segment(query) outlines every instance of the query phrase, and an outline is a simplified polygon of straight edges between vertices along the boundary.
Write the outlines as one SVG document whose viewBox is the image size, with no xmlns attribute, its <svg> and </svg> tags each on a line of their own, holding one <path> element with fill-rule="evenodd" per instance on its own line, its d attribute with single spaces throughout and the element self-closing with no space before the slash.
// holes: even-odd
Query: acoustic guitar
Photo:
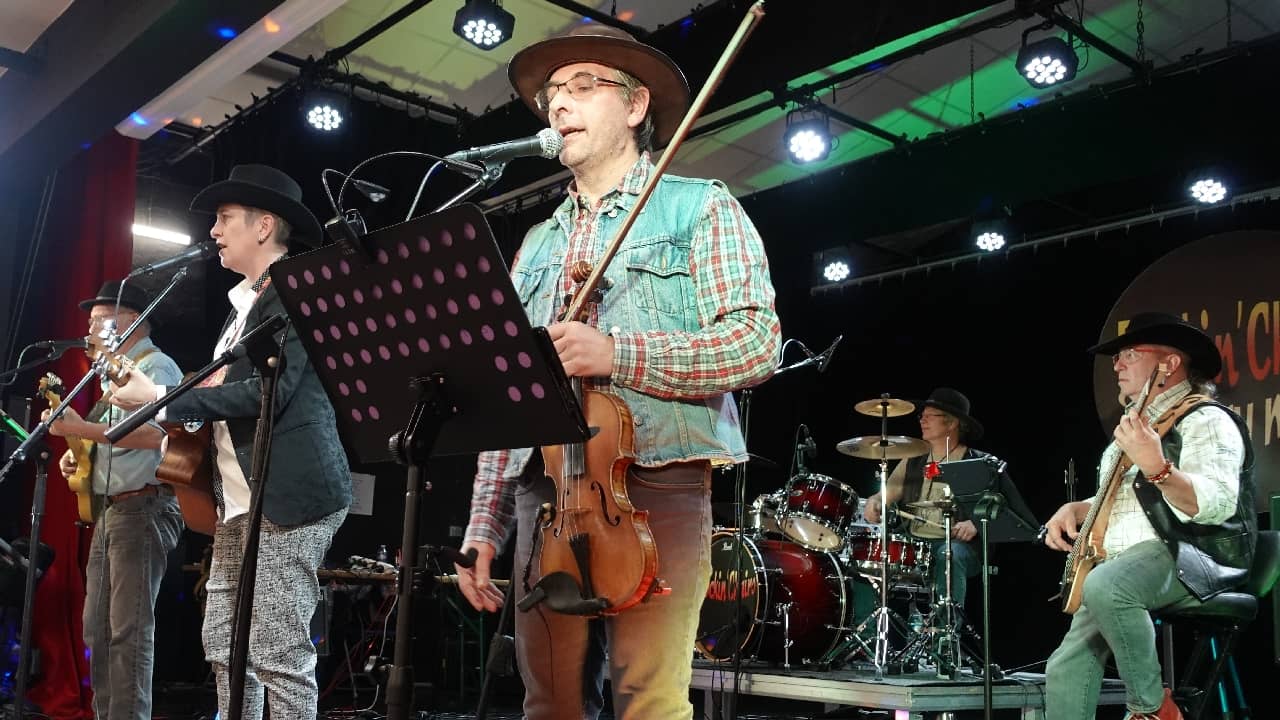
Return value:
<svg viewBox="0 0 1280 720">
<path fill-rule="evenodd" d="M 209 451 L 212 445 L 212 433 L 209 425 L 205 422 L 192 432 L 183 423 L 162 423 L 168 437 L 166 448 L 156 472 L 156 479 L 173 487 L 188 529 L 212 537 L 217 518 L 217 507 L 212 485 L 212 459 Z"/>
<path fill-rule="evenodd" d="M 69 489 L 76 495 L 79 521 L 88 524 L 94 523 L 105 504 L 105 497 L 92 492 L 92 473 L 96 442 L 67 435 L 64 439 L 76 462 L 76 470 L 67 480 Z M 51 409 L 62 403 L 61 396 L 65 392 L 63 381 L 53 373 L 48 373 L 39 381 L 37 392 L 49 405 Z"/>
</svg>

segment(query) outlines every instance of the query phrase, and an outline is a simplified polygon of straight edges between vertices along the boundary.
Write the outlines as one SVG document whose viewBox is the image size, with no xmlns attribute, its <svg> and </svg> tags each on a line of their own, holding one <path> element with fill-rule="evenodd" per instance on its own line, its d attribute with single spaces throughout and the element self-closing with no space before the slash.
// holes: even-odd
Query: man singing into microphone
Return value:
<svg viewBox="0 0 1280 720">
<path fill-rule="evenodd" d="M 285 365 L 276 385 L 275 420 L 253 608 L 243 718 L 261 720 L 265 688 L 272 718 L 315 718 L 317 713 L 316 654 L 309 635 L 309 624 L 319 600 L 317 570 L 351 502 L 351 485 L 347 459 L 338 437 L 334 412 L 293 328 L 285 338 Z M 256 424 L 261 402 L 261 381 L 250 360 L 243 356 L 166 407 L 163 415 L 172 421 L 213 421 L 215 486 L 221 516 L 216 526 L 203 631 L 206 656 L 216 674 L 220 717 L 228 717 L 230 693 L 228 682 L 233 613 L 246 531 L 251 488 L 250 465 Z M 228 295 L 233 307 L 214 355 L 219 355 L 268 318 L 285 310 L 267 272 L 271 264 L 285 255 L 291 242 L 316 247 L 322 239 L 320 224 L 301 201 L 301 187 L 281 171 L 262 165 L 235 166 L 229 179 L 204 188 L 192 201 L 192 210 L 217 214 L 210 234 L 220 249 L 221 264 L 244 278 Z M 153 400 L 163 391 L 145 378 L 133 376 L 117 390 L 112 402 L 130 409 Z"/>
<path fill-rule="evenodd" d="M 172 488 L 157 483 L 156 474 L 164 432 L 155 423 L 142 426 L 113 445 L 106 444 L 105 429 L 125 415 L 121 410 L 99 402 L 86 420 L 69 407 L 50 427 L 51 434 L 95 441 L 90 472 L 93 494 L 105 499 L 104 509 L 96 518 L 89 554 L 83 622 L 84 641 L 90 652 L 90 677 L 95 717 L 143 720 L 151 719 L 155 605 L 169 554 L 176 546 L 184 526 Z M 113 333 L 127 329 L 151 302 L 146 293 L 133 286 L 108 281 L 94 297 L 80 302 L 80 308 L 89 312 L 90 337 L 104 341 Z M 133 372 L 162 384 L 176 384 L 183 377 L 177 365 L 151 341 L 149 322 L 144 321 L 117 351 L 135 363 Z M 80 469 L 70 449 L 60 460 L 59 468 L 64 478 L 69 478 Z"/>
<path fill-rule="evenodd" d="M 566 373 L 626 401 L 633 422 L 635 459 L 626 477 L 631 502 L 647 516 L 658 554 L 657 573 L 672 589 L 602 621 L 556 613 L 543 603 L 515 614 L 518 663 L 526 689 L 524 716 L 533 720 L 597 717 L 603 703 L 603 670 L 607 655 L 616 717 L 621 720 L 690 718 L 690 655 L 710 575 L 711 466 L 745 462 L 747 453 L 731 391 L 758 383 L 771 375 L 781 341 L 763 243 L 739 204 L 718 181 L 664 176 L 604 275 L 610 281 L 586 322 L 557 322 L 561 298 L 575 289 L 568 269 L 577 261 L 595 262 L 635 206 L 638 195 L 654 170 L 647 151 L 670 141 L 690 100 L 683 73 L 666 55 L 611 27 L 593 23 L 523 49 L 510 61 L 509 76 L 520 97 L 565 138 L 559 159 L 574 175 L 568 196 L 549 220 L 529 230 L 511 273 L 529 320 L 548 329 Z M 504 598 L 489 581 L 490 563 L 510 532 L 516 532 L 515 569 L 520 574 L 529 562 L 537 579 L 538 552 L 529 529 L 541 504 L 556 502 L 538 453 L 525 449 L 481 453 L 475 478 L 471 516 L 463 548 L 478 551 L 474 569 L 459 568 L 460 587 L 475 608 L 496 611 Z M 594 547 L 611 559 L 612 547 Z"/>
</svg>

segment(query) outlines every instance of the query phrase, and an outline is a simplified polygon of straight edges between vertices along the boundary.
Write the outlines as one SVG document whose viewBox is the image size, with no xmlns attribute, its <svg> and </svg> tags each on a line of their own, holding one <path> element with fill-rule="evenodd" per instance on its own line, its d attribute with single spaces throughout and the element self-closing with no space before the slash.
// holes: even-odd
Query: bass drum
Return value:
<svg viewBox="0 0 1280 720">
<path fill-rule="evenodd" d="M 735 553 L 736 539 L 732 532 L 720 532 L 713 535 L 711 551 L 712 575 L 700 617 L 695 647 L 707 660 L 729 660 L 740 650 L 745 659 L 757 659 L 774 663 L 818 663 L 841 643 L 850 610 L 846 592 L 846 577 L 833 554 L 812 551 L 786 541 L 743 537 L 741 550 Z M 789 659 L 783 649 L 790 642 Z"/>
</svg>

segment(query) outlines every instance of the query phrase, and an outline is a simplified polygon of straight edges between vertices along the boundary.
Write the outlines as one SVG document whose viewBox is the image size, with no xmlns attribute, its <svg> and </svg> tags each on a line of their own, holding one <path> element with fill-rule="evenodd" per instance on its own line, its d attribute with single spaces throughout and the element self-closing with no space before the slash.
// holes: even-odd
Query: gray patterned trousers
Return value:
<svg viewBox="0 0 1280 720">
<path fill-rule="evenodd" d="M 347 512 L 346 508 L 311 523 L 284 528 L 263 518 L 245 684 L 243 719 L 262 720 L 265 697 L 273 718 L 309 720 L 317 716 L 316 652 L 310 638 L 310 622 L 320 599 L 316 572 Z M 229 674 L 230 650 L 236 593 L 249 517 L 243 515 L 216 526 L 203 629 L 206 658 L 215 671 L 220 717 L 227 717 L 230 699 Z"/>
</svg>

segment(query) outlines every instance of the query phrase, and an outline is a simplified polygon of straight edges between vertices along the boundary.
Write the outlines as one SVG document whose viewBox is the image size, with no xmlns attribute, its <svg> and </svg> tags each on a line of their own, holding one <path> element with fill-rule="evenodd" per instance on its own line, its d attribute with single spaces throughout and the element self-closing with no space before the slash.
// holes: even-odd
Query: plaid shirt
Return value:
<svg viewBox="0 0 1280 720">
<path fill-rule="evenodd" d="M 665 400 L 708 398 L 759 383 L 773 372 L 780 341 L 779 323 L 774 310 L 774 292 L 761 239 L 739 202 L 719 185 L 711 193 L 691 243 L 689 272 L 696 291 L 697 332 L 620 332 L 615 329 L 607 330 L 614 340 L 614 364 L 609 383 Z M 560 227 L 569 228 L 561 295 L 571 294 L 576 287 L 567 270 L 578 260 L 595 261 L 613 238 L 602 236 L 600 216 L 618 212 L 624 195 L 638 196 L 654 169 L 646 152 L 624 176 L 618 187 L 603 196 L 595 207 L 571 185 L 568 197 L 553 214 Z M 508 451 L 481 452 L 478 459 L 467 540 L 480 540 L 501 547 L 512 518 L 514 502 L 514 479 L 505 477 L 509 459 Z M 530 318 L 534 322 L 553 322 L 554 317 Z M 595 326 L 597 319 L 594 309 L 587 322 Z"/>
<path fill-rule="evenodd" d="M 1239 488 L 1239 478 L 1245 455 L 1243 441 L 1235 424 L 1227 414 L 1216 408 L 1201 408 L 1185 415 L 1177 426 L 1182 442 L 1181 452 L 1173 463 L 1191 482 L 1197 498 L 1198 512 L 1193 518 L 1170 504 L 1173 514 L 1181 521 L 1209 525 L 1221 524 L 1235 512 Z M 1139 471 L 1135 464 L 1125 474 L 1117 492 L 1103 544 L 1107 556 L 1112 558 L 1136 544 L 1159 537 L 1138 500 L 1132 485 Z M 1191 392 L 1190 384 L 1184 381 L 1153 398 L 1144 413 L 1152 422 Z M 1114 467 L 1120 452 L 1114 440 L 1103 453 L 1100 467 L 1104 472 Z"/>
</svg>

